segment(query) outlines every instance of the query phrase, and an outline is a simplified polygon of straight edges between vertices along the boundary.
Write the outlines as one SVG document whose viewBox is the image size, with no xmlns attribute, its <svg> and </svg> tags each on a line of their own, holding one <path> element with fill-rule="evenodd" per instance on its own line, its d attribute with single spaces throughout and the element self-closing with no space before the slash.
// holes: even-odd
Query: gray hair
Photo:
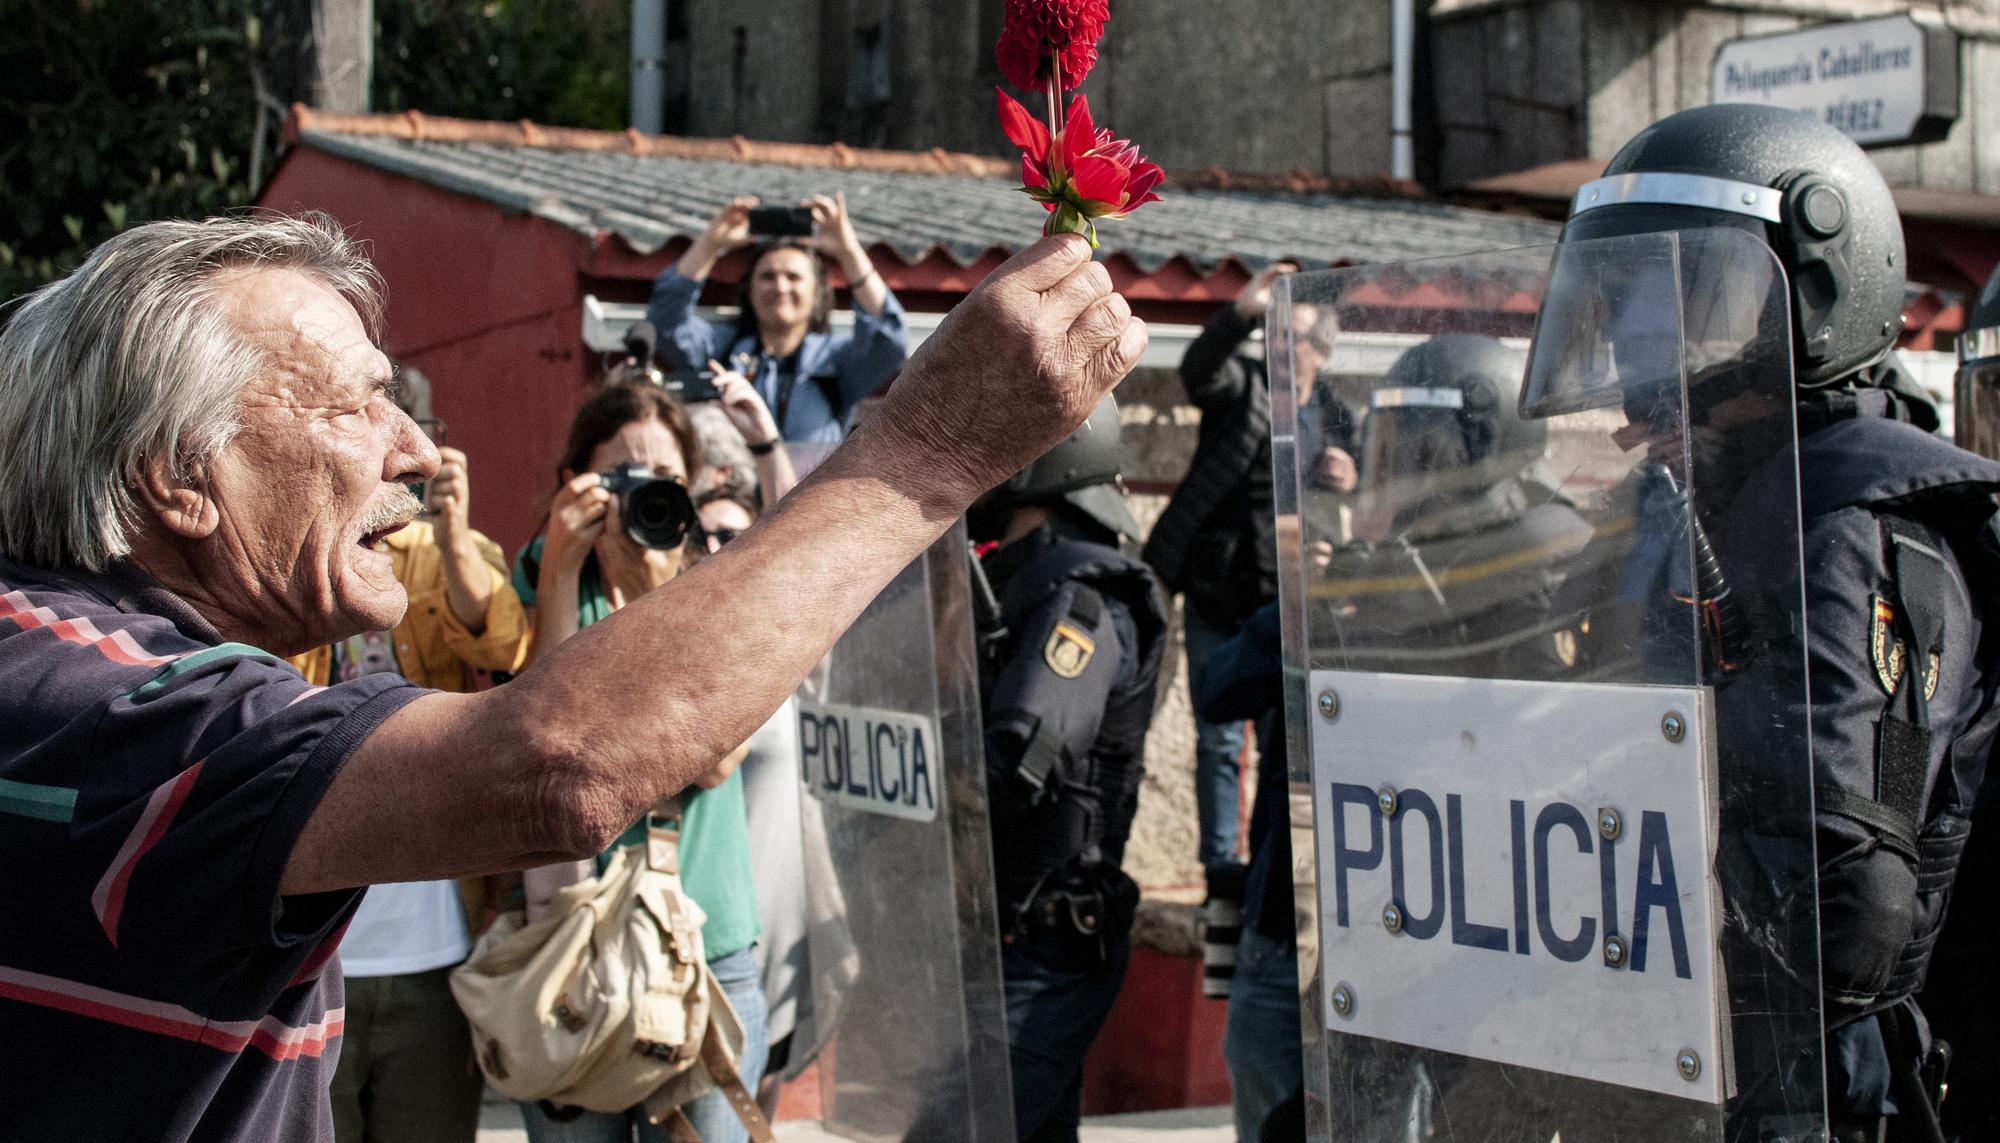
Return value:
<svg viewBox="0 0 2000 1143">
<path fill-rule="evenodd" d="M 241 392 L 267 364 L 264 353 L 245 343 L 217 299 L 217 279 L 228 270 L 283 267 L 308 275 L 343 295 L 373 331 L 380 316 L 380 280 L 360 248 L 328 216 L 315 212 L 297 218 L 265 214 L 148 223 L 100 244 L 75 272 L 30 294 L 0 334 L 0 552 L 42 566 L 77 565 L 96 571 L 131 552 L 130 533 L 142 516 L 132 488 L 150 462 L 165 458 L 182 478 L 198 473 L 238 433 Z"/>
<path fill-rule="evenodd" d="M 754 504 L 759 503 L 757 467 L 744 437 L 720 406 L 710 401 L 687 405 L 687 410 L 701 445 L 704 463 L 701 471 L 695 474 L 691 491 L 694 496 L 728 496 Z"/>
</svg>

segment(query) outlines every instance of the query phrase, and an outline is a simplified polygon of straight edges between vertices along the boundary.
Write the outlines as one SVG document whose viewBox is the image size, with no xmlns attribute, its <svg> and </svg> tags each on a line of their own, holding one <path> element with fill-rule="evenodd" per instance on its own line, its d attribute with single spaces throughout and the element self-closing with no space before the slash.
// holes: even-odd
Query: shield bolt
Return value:
<svg viewBox="0 0 2000 1143">
<path fill-rule="evenodd" d="M 1404 921 L 1403 913 L 1399 906 L 1392 902 L 1384 907 L 1382 914 L 1382 919 L 1386 930 L 1391 933 L 1399 933 L 1402 929 Z"/>
<path fill-rule="evenodd" d="M 1617 841 L 1622 834 L 1622 818 L 1616 809 L 1602 808 L 1598 812 L 1597 823 L 1600 834 L 1606 841 Z"/>
<path fill-rule="evenodd" d="M 1377 806 L 1381 814 L 1386 817 L 1393 817 L 1396 813 L 1399 806 L 1399 798 L 1397 790 L 1393 786 L 1385 784 L 1377 790 Z"/>
<path fill-rule="evenodd" d="M 1336 1015 L 1346 1018 L 1352 1015 L 1354 1001 L 1351 989 L 1345 984 L 1335 985 L 1330 997 L 1332 1008 Z"/>
<path fill-rule="evenodd" d="M 1316 704 L 1319 714 L 1324 718 L 1331 720 L 1337 719 L 1339 712 L 1339 701 L 1336 692 L 1329 688 L 1320 692 L 1317 697 Z"/>
<path fill-rule="evenodd" d="M 1685 737 L 1687 728 L 1684 716 L 1679 712 L 1670 710 L 1663 716 L 1660 726 L 1664 738 L 1671 743 L 1680 743 Z"/>
<path fill-rule="evenodd" d="M 1614 933 L 1606 936 L 1603 945 L 1603 958 L 1606 965 L 1615 968 L 1624 968 L 1628 958 L 1628 950 L 1624 937 Z"/>
<path fill-rule="evenodd" d="M 1676 1062 L 1679 1073 L 1683 1079 L 1691 1082 L 1697 1080 L 1701 1073 L 1701 1060 L 1698 1054 L 1692 1049 L 1682 1049 L 1677 1055 Z"/>
</svg>

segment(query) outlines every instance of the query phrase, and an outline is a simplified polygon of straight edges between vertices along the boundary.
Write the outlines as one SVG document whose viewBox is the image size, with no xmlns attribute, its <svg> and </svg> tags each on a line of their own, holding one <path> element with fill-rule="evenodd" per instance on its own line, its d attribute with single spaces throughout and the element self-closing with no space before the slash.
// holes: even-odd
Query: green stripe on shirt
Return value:
<svg viewBox="0 0 2000 1143">
<path fill-rule="evenodd" d="M 0 779 L 0 812 L 61 823 L 69 823 L 73 818 L 77 793 L 75 789 Z"/>
<path fill-rule="evenodd" d="M 220 659 L 239 657 L 260 657 L 276 661 L 276 657 L 263 649 L 240 643 L 222 643 L 177 659 L 163 668 L 159 673 L 131 693 L 128 698 L 138 698 L 165 687 L 174 679 Z"/>
</svg>

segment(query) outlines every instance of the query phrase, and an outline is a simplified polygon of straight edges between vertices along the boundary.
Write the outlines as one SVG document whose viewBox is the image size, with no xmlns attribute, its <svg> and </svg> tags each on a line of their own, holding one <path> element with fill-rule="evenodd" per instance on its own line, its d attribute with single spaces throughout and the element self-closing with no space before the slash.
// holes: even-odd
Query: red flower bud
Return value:
<svg viewBox="0 0 2000 1143">
<path fill-rule="evenodd" d="M 1002 76 L 1019 89 L 1031 91 L 1045 87 L 1059 65 L 1063 90 L 1072 90 L 1080 85 L 1097 59 L 1096 46 L 1109 15 L 1106 0 L 1006 0 L 1001 37 L 996 47 L 996 61 Z"/>
</svg>

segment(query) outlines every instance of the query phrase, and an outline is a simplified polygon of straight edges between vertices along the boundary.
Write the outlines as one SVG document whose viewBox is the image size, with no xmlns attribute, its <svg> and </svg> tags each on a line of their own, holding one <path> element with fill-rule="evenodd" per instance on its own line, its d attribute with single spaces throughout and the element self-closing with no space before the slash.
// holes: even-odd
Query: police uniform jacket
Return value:
<svg viewBox="0 0 2000 1143">
<path fill-rule="evenodd" d="M 1020 905 L 1054 872 L 1078 862 L 1115 872 L 1122 859 L 1143 775 L 1143 752 L 1165 640 L 1166 614 L 1158 584 L 1147 566 L 1057 520 L 985 558 L 1010 636 L 1002 651 L 987 663 L 982 683 L 989 793 L 994 827 L 996 872 L 1003 904 Z"/>
<path fill-rule="evenodd" d="M 1878 1022 L 1861 1019 L 1907 1000 L 1922 985 L 1953 894 L 1954 875 L 1977 816 L 1986 808 L 1989 765 L 1999 724 L 1992 701 L 2000 678 L 2000 627 L 1993 624 L 1999 580 L 1993 515 L 2000 465 L 1950 445 L 1909 423 L 1859 416 L 1832 424 L 1802 440 L 1799 455 L 1818 851 L 1821 946 L 1834 1108 L 1864 1114 L 1886 1112 L 1890 1103 Z M 1989 886 L 1960 884 L 1966 920 L 1993 916 Z"/>
</svg>

